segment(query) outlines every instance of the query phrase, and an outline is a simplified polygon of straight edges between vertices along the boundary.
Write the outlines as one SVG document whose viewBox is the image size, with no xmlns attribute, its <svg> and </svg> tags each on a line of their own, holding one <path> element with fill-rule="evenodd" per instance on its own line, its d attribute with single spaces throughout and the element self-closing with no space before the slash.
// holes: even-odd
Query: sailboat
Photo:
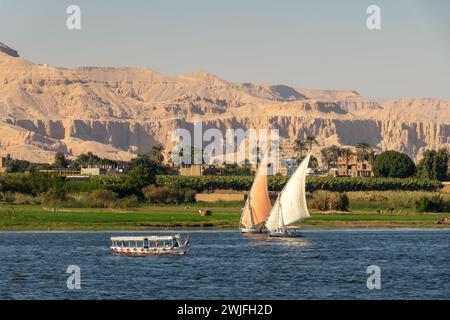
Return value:
<svg viewBox="0 0 450 320">
<path fill-rule="evenodd" d="M 310 217 L 306 201 L 306 192 L 305 188 L 306 182 L 306 174 L 311 154 L 310 152 L 304 159 L 288 181 L 278 197 L 272 209 L 266 222 L 266 227 L 269 232 L 269 235 L 275 237 L 300 237 L 299 228 L 288 226 L 304 219 Z"/>
<path fill-rule="evenodd" d="M 240 229 L 241 233 L 261 233 L 265 232 L 264 223 L 267 219 L 272 208 L 268 189 L 267 166 L 266 164 L 260 166 L 254 180 L 246 202 L 242 212 L 240 223 Z"/>
</svg>

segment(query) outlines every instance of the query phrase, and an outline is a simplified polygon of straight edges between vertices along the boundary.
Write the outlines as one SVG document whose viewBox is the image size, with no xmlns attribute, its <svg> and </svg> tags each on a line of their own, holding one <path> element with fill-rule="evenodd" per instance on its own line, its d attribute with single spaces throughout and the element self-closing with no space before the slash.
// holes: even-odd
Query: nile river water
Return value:
<svg viewBox="0 0 450 320">
<path fill-rule="evenodd" d="M 144 234 L 140 232 L 127 233 L 121 232 L 65 232 L 61 233 L 31 232 L 0 232 L 0 299 L 237 299 L 446 299 L 450 298 L 450 230 L 305 230 L 301 239 L 269 239 L 264 236 L 243 236 L 234 231 L 189 231 L 191 246 L 189 254 L 185 256 L 121 256 L 110 253 L 110 236 Z M 68 290 L 66 282 L 70 274 L 66 273 L 68 265 L 78 265 L 81 271 L 81 290 Z M 367 285 L 367 268 L 373 264 L 380 268 L 381 289 L 368 290 Z M 171 232 L 146 232 L 145 234 L 165 234 Z"/>
</svg>

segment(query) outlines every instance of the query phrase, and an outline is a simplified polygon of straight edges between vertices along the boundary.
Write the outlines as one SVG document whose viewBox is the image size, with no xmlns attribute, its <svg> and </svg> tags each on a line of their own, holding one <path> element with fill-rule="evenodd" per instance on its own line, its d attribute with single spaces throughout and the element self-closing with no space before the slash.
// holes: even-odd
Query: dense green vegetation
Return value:
<svg viewBox="0 0 450 320">
<path fill-rule="evenodd" d="M 422 196 L 416 203 L 416 208 L 418 212 L 450 212 L 450 200 L 444 200 L 444 198 L 440 195 L 437 194 L 430 197 L 428 196 Z"/>
<path fill-rule="evenodd" d="M 427 197 L 431 198 L 438 195 L 444 199 L 444 201 L 450 201 L 450 194 L 419 191 L 359 191 L 357 192 L 348 192 L 346 193 L 349 198 L 350 211 L 385 212 L 416 212 L 417 204 L 420 198 Z M 320 192 L 314 192 L 311 197 L 315 198 Z M 313 205 L 313 202 L 309 202 L 308 205 Z"/>
<path fill-rule="evenodd" d="M 423 159 L 419 163 L 417 167 L 418 176 L 422 178 L 439 180 L 442 181 L 447 180 L 448 176 L 448 171 L 449 153 L 447 149 L 441 149 L 439 150 L 427 150 L 425 153 Z"/>
<path fill-rule="evenodd" d="M 250 164 L 244 164 L 240 165 L 236 164 L 226 164 L 222 167 L 212 168 L 208 168 L 204 170 L 204 175 L 209 175 L 230 176 L 247 176 L 254 175 L 254 173 L 252 169 Z"/>
<path fill-rule="evenodd" d="M 373 169 L 376 177 L 389 178 L 408 178 L 414 176 L 416 171 L 416 167 L 413 161 L 405 154 L 399 152 L 393 151 L 386 151 L 376 156 Z"/>
<path fill-rule="evenodd" d="M 308 208 L 310 208 L 322 211 L 339 211 L 344 212 L 349 210 L 349 196 L 345 193 L 340 193 L 320 190 L 315 192 L 311 195 L 308 196 Z"/>
<path fill-rule="evenodd" d="M 435 191 L 442 187 L 442 182 L 420 179 L 368 178 L 361 177 L 357 178 L 314 177 L 307 177 L 307 191 L 326 190 L 338 192 L 355 191 L 386 190 L 414 190 Z M 253 176 L 206 176 L 196 177 L 174 176 L 161 175 L 156 177 L 156 185 L 161 186 L 165 186 L 175 189 L 192 189 L 200 192 L 219 189 L 226 190 L 249 190 L 253 181 Z M 271 176 L 269 179 L 269 189 L 273 191 L 281 191 L 289 177 L 279 176 Z"/>
<path fill-rule="evenodd" d="M 254 175 L 250 165 L 228 165 L 218 168 L 212 168 L 200 177 L 188 177 L 176 175 L 176 166 L 164 164 L 163 147 L 158 144 L 149 153 L 140 155 L 128 162 L 119 162 L 100 158 L 91 153 L 81 155 L 75 160 L 67 160 L 64 154 L 57 153 L 52 165 L 39 165 L 6 157 L 6 168 L 8 173 L 0 174 L 0 200 L 6 208 L 14 213 L 18 206 L 25 204 L 43 205 L 47 210 L 60 213 L 69 208 L 84 208 L 89 211 L 93 208 L 105 208 L 109 210 L 130 210 L 150 204 L 170 205 L 175 204 L 183 204 L 188 207 L 193 206 L 235 209 L 242 207 L 242 203 L 195 204 L 195 193 L 219 190 L 248 191 L 253 183 Z M 345 211 L 386 212 L 450 212 L 450 198 L 446 195 L 437 195 L 429 193 L 438 191 L 444 185 L 438 180 L 444 180 L 447 176 L 449 156 L 447 150 L 427 151 L 416 169 L 414 164 L 408 156 L 394 151 L 384 152 L 377 156 L 367 143 L 360 143 L 355 151 L 331 146 L 323 149 L 321 153 L 322 160 L 328 168 L 336 167 L 339 157 L 349 158 L 355 156 L 361 161 L 367 161 L 373 164 L 377 178 L 338 178 L 326 176 L 307 177 L 308 205 L 311 209 L 323 212 Z M 69 181 L 62 177 L 48 173 L 39 173 L 39 169 L 65 168 L 77 169 L 91 165 L 97 165 L 125 169 L 127 174 L 92 176 L 89 181 Z M 317 143 L 313 137 L 308 137 L 305 141 L 298 140 L 295 147 L 300 161 Z M 270 191 L 281 191 L 289 177 L 277 176 L 269 176 L 269 187 Z M 317 159 L 314 159 L 313 168 L 318 169 Z"/>
</svg>

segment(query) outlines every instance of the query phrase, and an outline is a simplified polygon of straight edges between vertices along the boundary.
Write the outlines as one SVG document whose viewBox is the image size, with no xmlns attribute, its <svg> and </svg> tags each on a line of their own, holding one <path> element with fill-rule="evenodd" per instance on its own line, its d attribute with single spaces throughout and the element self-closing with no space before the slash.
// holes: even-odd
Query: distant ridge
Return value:
<svg viewBox="0 0 450 320">
<path fill-rule="evenodd" d="M 418 159 L 427 148 L 450 147 L 450 101 L 424 98 L 409 98 L 390 100 L 369 100 L 352 90 L 329 90 L 297 88 L 280 84 L 232 83 L 208 72 L 200 71 L 172 76 L 162 74 L 146 68 L 104 67 L 55 68 L 47 64 L 35 64 L 20 57 L 17 51 L 0 42 L 0 155 L 10 154 L 14 158 L 30 160 L 34 162 L 51 162 L 56 152 L 63 152 L 71 158 L 90 151 L 104 158 L 128 160 L 138 153 L 149 151 L 154 144 L 162 143 L 168 153 L 173 146 L 172 133 L 179 128 L 192 129 L 193 122 L 202 121 L 204 128 L 216 128 L 223 131 L 230 128 L 251 129 L 278 129 L 281 137 L 281 149 L 284 157 L 295 157 L 293 149 L 294 141 L 311 135 L 316 137 L 319 145 L 313 152 L 320 159 L 320 148 L 334 144 L 338 146 L 354 146 L 361 142 L 367 142 L 377 150 L 396 150 L 407 153 L 414 159 Z"/>
</svg>

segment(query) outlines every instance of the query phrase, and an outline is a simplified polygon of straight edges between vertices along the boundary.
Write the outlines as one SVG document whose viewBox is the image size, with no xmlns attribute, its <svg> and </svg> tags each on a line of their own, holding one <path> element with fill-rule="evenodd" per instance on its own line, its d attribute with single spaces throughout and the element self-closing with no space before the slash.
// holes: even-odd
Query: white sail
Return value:
<svg viewBox="0 0 450 320">
<path fill-rule="evenodd" d="M 271 211 L 268 219 L 266 223 L 266 226 L 269 231 L 276 231 L 282 229 L 286 226 L 295 223 L 304 218 L 310 217 L 306 201 L 306 173 L 311 155 L 312 154 L 308 154 L 288 181 L 284 188 L 277 199 Z"/>
</svg>

